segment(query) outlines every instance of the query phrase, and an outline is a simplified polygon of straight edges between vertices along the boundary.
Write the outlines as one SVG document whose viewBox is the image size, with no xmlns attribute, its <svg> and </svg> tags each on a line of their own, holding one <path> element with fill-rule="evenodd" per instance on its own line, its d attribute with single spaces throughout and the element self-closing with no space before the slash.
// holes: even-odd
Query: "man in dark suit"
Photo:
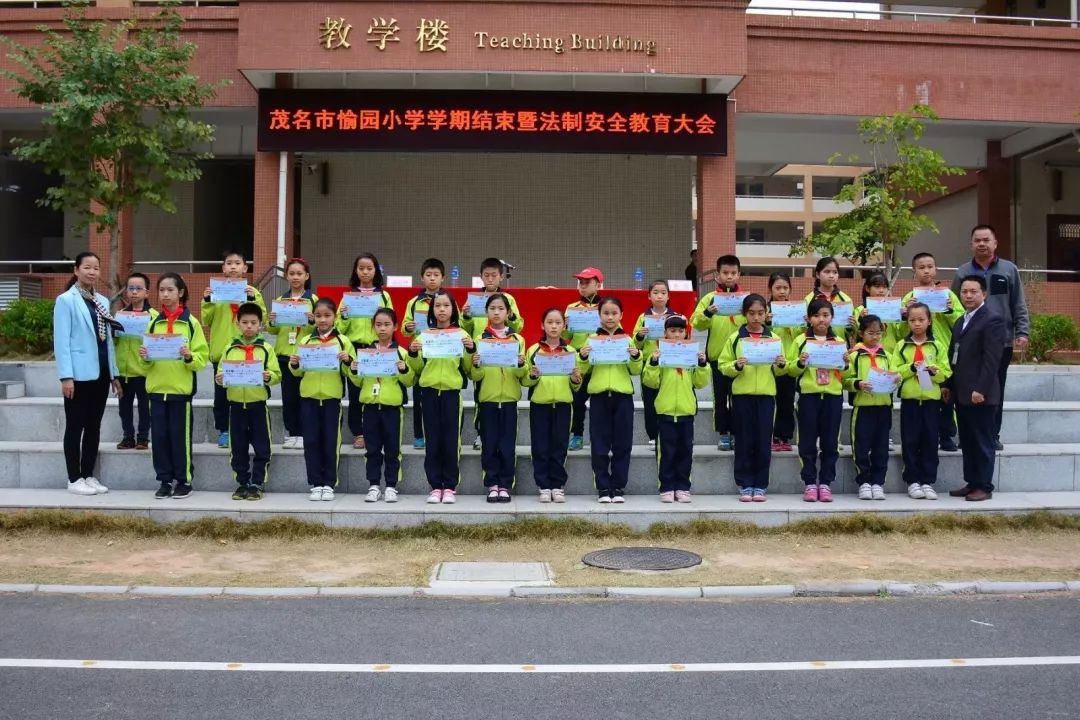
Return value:
<svg viewBox="0 0 1080 720">
<path fill-rule="evenodd" d="M 961 279 L 959 296 L 967 313 L 954 326 L 950 355 L 953 368 L 952 378 L 961 448 L 963 453 L 964 488 L 952 491 L 950 495 L 972 501 L 981 501 L 992 498 L 995 455 L 995 416 L 1004 396 L 997 377 L 1001 349 L 1007 338 L 1007 332 L 1003 318 L 986 305 L 987 281 L 980 275 L 969 275 Z"/>
</svg>

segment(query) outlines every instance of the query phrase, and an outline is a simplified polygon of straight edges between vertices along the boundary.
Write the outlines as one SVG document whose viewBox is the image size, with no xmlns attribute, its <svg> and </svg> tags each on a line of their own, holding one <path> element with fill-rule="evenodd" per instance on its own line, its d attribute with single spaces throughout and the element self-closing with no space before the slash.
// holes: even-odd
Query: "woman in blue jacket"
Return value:
<svg viewBox="0 0 1080 720">
<path fill-rule="evenodd" d="M 100 260 L 93 252 L 81 252 L 76 256 L 74 274 L 67 290 L 56 299 L 53 312 L 54 353 L 64 401 L 65 427 L 63 442 L 70 492 L 80 495 L 104 494 L 109 490 L 93 476 L 97 458 L 101 422 L 111 385 L 118 397 L 121 393 L 112 335 L 120 324 L 109 314 L 109 299 L 93 290 L 100 274 Z"/>
</svg>

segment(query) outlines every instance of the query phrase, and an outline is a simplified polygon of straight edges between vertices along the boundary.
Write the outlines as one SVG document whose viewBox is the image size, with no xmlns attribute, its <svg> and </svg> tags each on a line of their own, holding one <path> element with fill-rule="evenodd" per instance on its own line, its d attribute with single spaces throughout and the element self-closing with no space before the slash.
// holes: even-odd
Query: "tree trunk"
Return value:
<svg viewBox="0 0 1080 720">
<path fill-rule="evenodd" d="M 110 300 L 118 296 L 120 285 L 119 250 L 119 226 L 117 222 L 109 228 L 110 233 L 108 255 L 108 266 L 110 270 L 110 278 L 109 282 Z"/>
</svg>

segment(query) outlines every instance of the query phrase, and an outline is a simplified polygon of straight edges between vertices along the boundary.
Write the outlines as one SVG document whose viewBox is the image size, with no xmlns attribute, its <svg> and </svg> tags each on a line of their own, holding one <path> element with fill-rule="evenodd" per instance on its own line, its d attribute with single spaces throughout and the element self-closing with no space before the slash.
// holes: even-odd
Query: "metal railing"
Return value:
<svg viewBox="0 0 1080 720">
<path fill-rule="evenodd" d="M 33 274 L 38 273 L 69 272 L 72 269 L 74 260 L 68 258 L 61 259 L 41 260 L 0 260 L 0 273 L 4 272 Z M 17 270 L 23 267 L 28 268 L 25 270 Z M 52 269 L 58 267 L 61 269 Z"/>
<path fill-rule="evenodd" d="M 1080 20 L 1065 18 L 1042 18 L 951 13 L 881 10 L 854 10 L 783 7 L 748 8 L 747 14 L 774 15 L 792 17 L 836 17 L 842 19 L 860 19 L 867 20 L 890 19 L 900 19 L 913 21 L 928 20 L 939 22 L 955 21 L 974 24 L 985 23 L 1020 25 L 1034 27 L 1041 25 L 1080 28 Z"/>
<path fill-rule="evenodd" d="M 157 272 L 152 268 L 158 268 L 162 271 L 176 267 L 188 267 L 187 272 L 196 272 L 195 266 L 204 267 L 208 266 L 211 268 L 210 272 L 221 266 L 221 260 L 197 260 L 193 261 L 183 260 L 166 260 L 164 261 L 136 261 L 132 263 L 133 267 L 137 269 L 149 269 L 150 272 Z M 249 260 L 246 263 L 250 271 L 253 265 L 253 261 Z"/>
</svg>

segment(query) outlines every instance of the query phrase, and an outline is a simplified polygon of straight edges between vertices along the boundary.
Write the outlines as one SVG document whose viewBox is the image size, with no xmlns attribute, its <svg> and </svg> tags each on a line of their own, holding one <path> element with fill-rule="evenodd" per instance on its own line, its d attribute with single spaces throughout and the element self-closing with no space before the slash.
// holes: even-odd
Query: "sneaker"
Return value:
<svg viewBox="0 0 1080 720">
<path fill-rule="evenodd" d="M 97 491 L 87 483 L 84 478 L 80 478 L 75 481 L 68 483 L 68 492 L 78 495 L 87 496 L 96 495 Z"/>
<path fill-rule="evenodd" d="M 778 452 L 782 450 L 782 444 L 780 440 L 773 438 L 771 445 L 771 452 Z"/>
<path fill-rule="evenodd" d="M 388 503 L 393 503 L 398 501 L 398 492 L 395 488 L 391 487 L 387 487 L 384 492 L 384 501 Z"/>
<path fill-rule="evenodd" d="M 938 500 L 938 495 L 933 486 L 928 484 L 922 486 L 922 491 L 926 500 Z"/>
<path fill-rule="evenodd" d="M 555 503 L 566 503 L 566 498 L 565 492 L 562 488 L 552 489 L 552 501 Z"/>
<path fill-rule="evenodd" d="M 429 494 L 426 503 L 429 504 L 438 504 L 442 502 L 443 492 L 441 489 L 432 489 Z"/>
<path fill-rule="evenodd" d="M 85 480 L 86 484 L 95 490 L 97 494 L 104 494 L 109 492 L 109 488 L 105 486 L 93 477 L 87 477 Z"/>
<path fill-rule="evenodd" d="M 872 496 L 874 500 L 886 500 L 886 495 L 883 486 L 878 485 L 874 485 L 872 488 Z"/>
<path fill-rule="evenodd" d="M 256 486 L 252 485 L 247 487 L 247 495 L 246 500 L 253 501 L 257 501 L 263 499 L 264 492 L 261 486 Z"/>
<path fill-rule="evenodd" d="M 361 435 L 356 435 L 353 440 L 352 447 L 355 449 L 365 449 L 366 445 L 365 444 L 364 437 Z"/>
<path fill-rule="evenodd" d="M 821 502 L 833 502 L 833 496 L 831 491 L 831 487 L 827 485 L 819 485 L 818 490 L 818 500 Z"/>
<path fill-rule="evenodd" d="M 426 442 L 424 437 L 414 439 L 413 445 L 414 449 L 426 449 Z"/>
<path fill-rule="evenodd" d="M 995 451 L 999 452 L 1004 450 L 1004 447 L 1002 443 L 999 438 L 995 438 L 994 445 Z"/>
<path fill-rule="evenodd" d="M 895 444 L 894 440 L 890 436 L 889 441 L 889 450 L 891 451 L 895 449 Z"/>
<path fill-rule="evenodd" d="M 290 436 L 286 436 L 282 444 L 283 449 L 292 449 L 296 447 L 296 438 Z"/>
<path fill-rule="evenodd" d="M 137 439 L 135 447 L 136 450 L 149 450 L 149 439 Z"/>
<path fill-rule="evenodd" d="M 117 450 L 136 449 L 136 444 L 134 439 L 130 438 L 125 438 L 116 445 Z"/>
<path fill-rule="evenodd" d="M 548 503 L 552 502 L 553 495 L 551 489 L 540 489 L 539 492 L 539 503 Z"/>
<path fill-rule="evenodd" d="M 218 437 L 217 446 L 220 448 L 229 448 L 230 444 L 230 438 L 228 432 L 221 432 Z"/>
<path fill-rule="evenodd" d="M 647 444 L 650 449 L 655 449 L 658 442 L 654 439 L 650 439 Z"/>
<path fill-rule="evenodd" d="M 869 483 L 864 483 L 860 485 L 858 492 L 858 499 L 863 500 L 873 500 L 873 494 L 871 486 Z"/>
<path fill-rule="evenodd" d="M 745 487 L 740 489 L 739 494 L 739 502 L 751 502 L 753 495 L 753 489 L 751 488 Z"/>
<path fill-rule="evenodd" d="M 511 502 L 511 496 L 508 489 L 504 487 L 500 487 L 498 491 L 498 502 L 503 503 L 507 503 Z"/>
<path fill-rule="evenodd" d="M 442 504 L 456 504 L 456 491 L 452 489 L 446 489 L 442 491 L 442 498 L 441 500 Z"/>
<path fill-rule="evenodd" d="M 323 486 L 316 486 L 312 487 L 309 493 L 309 501 L 322 501 Z"/>
<path fill-rule="evenodd" d="M 488 489 L 486 500 L 489 503 L 499 503 L 499 490 L 498 486 L 493 486 Z"/>
<path fill-rule="evenodd" d="M 960 449 L 956 442 L 950 438 L 940 443 L 940 450 L 946 452 L 958 452 Z"/>
<path fill-rule="evenodd" d="M 925 499 L 926 495 L 919 483 L 910 483 L 908 487 L 908 494 L 911 499 Z"/>
<path fill-rule="evenodd" d="M 603 494 L 598 497 L 598 502 L 601 504 L 608 504 L 612 502 L 612 498 L 607 494 Z"/>
<path fill-rule="evenodd" d="M 192 486 L 188 483 L 180 483 L 178 482 L 174 488 L 172 494 L 172 499 L 183 499 L 189 497 L 192 492 Z"/>
<path fill-rule="evenodd" d="M 781 451 L 788 452 L 793 451 L 793 446 L 789 440 L 784 440 L 780 442 L 781 447 Z"/>
<path fill-rule="evenodd" d="M 479 436 L 475 438 L 472 444 L 473 449 L 478 451 L 482 449 L 482 442 Z"/>
<path fill-rule="evenodd" d="M 611 498 L 611 502 L 617 504 L 621 504 L 625 503 L 625 497 L 620 494 L 616 494 Z"/>
<path fill-rule="evenodd" d="M 232 495 L 232 499 L 237 501 L 246 500 L 248 496 L 248 490 L 247 486 L 239 486 Z"/>
<path fill-rule="evenodd" d="M 734 442 L 732 436 L 728 434 L 722 434 L 719 438 L 717 446 L 719 450 L 726 451 L 733 451 L 734 447 Z"/>
<path fill-rule="evenodd" d="M 579 451 L 583 449 L 583 436 L 577 435 L 572 435 L 569 442 L 568 446 L 568 450 L 573 451 Z"/>
<path fill-rule="evenodd" d="M 818 485 L 806 485 L 804 491 L 803 498 L 804 502 L 817 502 L 819 499 Z"/>
<path fill-rule="evenodd" d="M 304 449 L 304 441 L 303 437 L 292 437 L 293 443 L 293 447 L 296 449 Z"/>
<path fill-rule="evenodd" d="M 365 497 L 365 502 L 372 503 L 377 502 L 380 498 L 382 493 L 380 487 L 376 485 L 372 485 L 369 489 Z"/>
<path fill-rule="evenodd" d="M 753 502 L 767 502 L 766 490 L 761 488 L 755 488 L 753 491 Z"/>
<path fill-rule="evenodd" d="M 692 496 L 690 492 L 684 490 L 675 491 L 675 496 L 676 502 L 683 503 L 688 503 L 692 502 Z"/>
<path fill-rule="evenodd" d="M 660 502 L 665 503 L 674 503 L 675 495 L 674 491 L 666 491 L 664 492 L 660 492 L 659 495 Z"/>
<path fill-rule="evenodd" d="M 328 486 L 323 488 L 321 499 L 323 501 L 332 501 L 335 499 L 334 492 L 334 488 Z"/>
<path fill-rule="evenodd" d="M 158 499 L 170 498 L 172 494 L 172 484 L 169 482 L 161 482 L 159 489 L 155 493 L 154 497 Z"/>
</svg>

